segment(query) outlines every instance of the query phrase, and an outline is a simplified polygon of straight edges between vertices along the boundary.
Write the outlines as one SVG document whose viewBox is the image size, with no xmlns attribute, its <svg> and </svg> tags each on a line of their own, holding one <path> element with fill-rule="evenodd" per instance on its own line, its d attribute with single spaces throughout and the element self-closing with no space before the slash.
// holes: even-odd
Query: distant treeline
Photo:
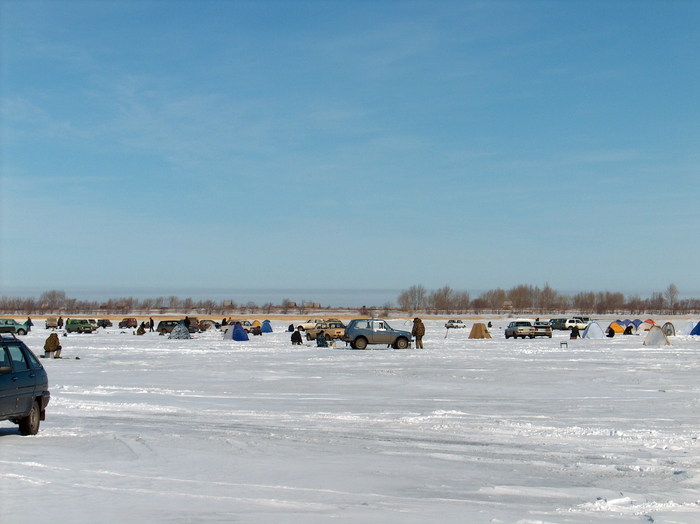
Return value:
<svg viewBox="0 0 700 524">
<path fill-rule="evenodd" d="M 587 291 L 569 295 L 563 294 L 546 285 L 542 288 L 528 285 L 519 285 L 507 290 L 498 288 L 481 293 L 478 297 L 472 298 L 469 292 L 453 290 L 449 285 L 429 292 L 423 285 L 414 285 L 398 294 L 397 305 L 389 303 L 378 306 L 365 306 L 361 308 L 323 307 L 319 304 L 304 303 L 300 305 L 286 298 L 279 304 L 267 303 L 260 305 L 253 302 L 238 304 L 234 301 L 196 300 L 174 296 L 140 299 L 129 297 L 108 299 L 104 301 L 88 301 L 67 297 L 64 291 L 52 290 L 42 293 L 39 298 L 11 297 L 0 296 L 0 312 L 6 314 L 39 315 L 56 314 L 70 315 L 83 314 L 93 316 L 161 313 L 197 313 L 207 315 L 258 314 L 308 314 L 318 309 L 345 309 L 365 315 L 381 314 L 386 317 L 393 312 L 445 314 L 509 314 L 536 314 L 540 315 L 563 314 L 570 311 L 582 314 L 595 314 L 599 315 L 620 314 L 641 315 L 645 313 L 654 314 L 700 314 L 700 299 L 694 298 L 679 299 L 679 289 L 671 283 L 665 291 L 652 293 L 647 299 L 636 295 L 626 296 L 622 293 L 606 291 L 602 292 Z"/>
<path fill-rule="evenodd" d="M 626 296 L 622 293 L 606 291 L 602 292 L 586 291 L 571 295 L 565 295 L 546 285 L 542 288 L 529 285 L 518 285 L 508 290 L 500 289 L 489 290 L 472 299 L 467 291 L 455 291 L 449 285 L 433 291 L 428 291 L 421 285 L 415 285 L 401 292 L 397 300 L 399 309 L 412 313 L 422 311 L 447 314 L 454 313 L 514 313 L 555 314 L 573 311 L 583 314 L 623 314 L 640 315 L 644 313 L 657 314 L 691 314 L 700 312 L 700 298 L 679 299 L 679 290 L 675 284 L 670 284 L 664 292 L 654 292 L 649 298 L 642 298 L 636 295 Z"/>
</svg>

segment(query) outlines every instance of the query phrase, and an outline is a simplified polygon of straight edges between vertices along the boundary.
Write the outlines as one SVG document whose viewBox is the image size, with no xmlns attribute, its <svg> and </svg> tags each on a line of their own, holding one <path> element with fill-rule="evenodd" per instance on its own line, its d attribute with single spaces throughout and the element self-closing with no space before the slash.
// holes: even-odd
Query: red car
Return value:
<svg viewBox="0 0 700 524">
<path fill-rule="evenodd" d="M 132 317 L 127 317 L 123 319 L 123 320 L 119 322 L 118 326 L 120 329 L 127 328 L 137 328 L 138 326 L 138 322 L 136 318 Z"/>
</svg>

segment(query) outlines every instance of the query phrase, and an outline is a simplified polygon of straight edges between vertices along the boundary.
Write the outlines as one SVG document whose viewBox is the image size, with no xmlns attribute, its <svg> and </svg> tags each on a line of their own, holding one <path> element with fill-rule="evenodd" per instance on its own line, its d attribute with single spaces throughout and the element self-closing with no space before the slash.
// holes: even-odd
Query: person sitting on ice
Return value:
<svg viewBox="0 0 700 524">
<path fill-rule="evenodd" d="M 570 338 L 571 339 L 575 339 L 580 338 L 580 332 L 577 326 L 575 326 L 571 329 Z"/>
<path fill-rule="evenodd" d="M 49 335 L 45 342 L 44 347 L 44 358 L 52 358 L 52 353 L 54 358 L 61 358 L 61 353 L 62 347 L 59 339 L 57 333 L 54 332 Z"/>
<path fill-rule="evenodd" d="M 293 345 L 302 345 L 302 336 L 299 330 L 297 329 L 292 333 L 291 337 L 291 341 Z"/>
<path fill-rule="evenodd" d="M 317 347 L 328 347 L 328 342 L 325 337 L 325 332 L 322 330 L 317 334 L 316 339 Z"/>
</svg>

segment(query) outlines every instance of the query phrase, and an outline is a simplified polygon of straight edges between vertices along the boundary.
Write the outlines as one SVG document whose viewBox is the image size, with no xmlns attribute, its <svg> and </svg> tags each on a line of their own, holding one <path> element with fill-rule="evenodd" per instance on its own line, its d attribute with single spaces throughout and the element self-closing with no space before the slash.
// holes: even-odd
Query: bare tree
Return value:
<svg viewBox="0 0 700 524">
<path fill-rule="evenodd" d="M 400 294 L 397 301 L 402 310 L 411 312 L 417 310 L 424 309 L 426 305 L 427 297 L 426 289 L 421 285 L 414 285 Z"/>
<path fill-rule="evenodd" d="M 672 282 L 668 287 L 666 291 L 665 296 L 667 303 L 672 315 L 675 311 L 675 308 L 678 301 L 679 292 L 677 286 Z"/>
<path fill-rule="evenodd" d="M 445 286 L 432 292 L 428 298 L 428 302 L 432 308 L 433 308 L 437 311 L 442 311 L 449 314 L 453 308 L 453 304 L 452 304 L 454 293 L 450 286 Z"/>
</svg>

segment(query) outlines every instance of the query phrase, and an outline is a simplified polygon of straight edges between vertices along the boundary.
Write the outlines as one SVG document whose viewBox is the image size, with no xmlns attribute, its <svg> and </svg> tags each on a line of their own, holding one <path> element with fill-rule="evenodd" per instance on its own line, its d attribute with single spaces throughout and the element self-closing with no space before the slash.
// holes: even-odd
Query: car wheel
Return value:
<svg viewBox="0 0 700 524">
<path fill-rule="evenodd" d="M 508 339 L 509 339 L 509 335 L 507 334 L 505 334 L 505 338 Z"/>
<path fill-rule="evenodd" d="M 404 337 L 399 337 L 396 341 L 394 347 L 397 349 L 406 349 L 408 346 L 408 340 Z"/>
<path fill-rule="evenodd" d="M 354 341 L 355 348 L 361 350 L 366 349 L 367 345 L 367 339 L 363 337 L 359 337 Z"/>
<path fill-rule="evenodd" d="M 23 329 L 18 329 L 17 332 L 18 335 L 26 335 L 26 331 Z"/>
<path fill-rule="evenodd" d="M 22 435 L 36 435 L 38 432 L 40 424 L 40 410 L 38 402 L 34 401 L 31 410 L 27 416 L 19 420 L 19 430 Z"/>
<path fill-rule="evenodd" d="M 331 341 L 332 339 L 330 335 L 326 333 L 324 336 L 324 337 L 327 341 Z"/>
<path fill-rule="evenodd" d="M 304 327 L 300 325 L 296 327 L 298 328 L 297 329 L 300 331 L 305 331 Z"/>
</svg>

